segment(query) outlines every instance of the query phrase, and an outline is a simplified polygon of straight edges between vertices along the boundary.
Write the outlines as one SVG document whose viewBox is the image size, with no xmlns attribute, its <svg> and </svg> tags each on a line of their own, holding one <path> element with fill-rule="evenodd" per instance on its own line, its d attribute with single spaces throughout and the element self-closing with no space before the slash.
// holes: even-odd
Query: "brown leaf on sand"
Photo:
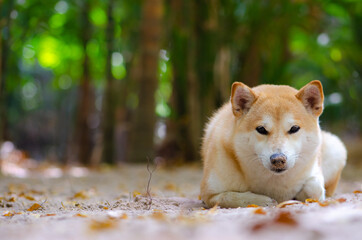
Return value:
<svg viewBox="0 0 362 240">
<path fill-rule="evenodd" d="M 304 203 L 299 201 L 293 200 L 290 200 L 282 202 L 275 207 L 280 208 L 284 208 L 291 205 L 300 204 L 304 204 Z"/>
<path fill-rule="evenodd" d="M 293 217 L 290 212 L 282 211 L 274 218 L 274 219 L 266 221 L 263 221 L 258 223 L 253 226 L 252 225 L 251 231 L 255 232 L 263 230 L 263 229 L 271 227 L 272 228 L 274 224 L 281 224 L 294 227 L 295 225 L 296 227 L 298 223 L 297 222 Z"/>
<path fill-rule="evenodd" d="M 318 203 L 318 200 L 314 199 L 311 199 L 309 198 L 305 200 L 305 203 Z"/>
<path fill-rule="evenodd" d="M 262 208 L 258 207 L 260 208 L 256 208 L 254 211 L 254 214 L 266 215 L 266 210 L 265 212 Z"/>
<path fill-rule="evenodd" d="M 76 193 L 73 197 L 74 198 L 84 199 L 88 199 L 89 197 L 89 196 L 86 191 L 82 190 L 82 191 Z"/>
<path fill-rule="evenodd" d="M 5 212 L 3 215 L 3 216 L 10 217 L 14 216 L 16 214 L 13 212 L 7 211 L 9 212 Z"/>
<path fill-rule="evenodd" d="M 16 201 L 15 197 L 10 197 L 12 198 L 7 199 L 7 202 L 15 202 Z"/>
<path fill-rule="evenodd" d="M 41 204 L 35 203 L 28 209 L 26 210 L 29 211 L 34 211 L 39 209 L 43 206 L 39 205 Z"/>
<path fill-rule="evenodd" d="M 137 191 L 135 191 L 134 190 L 133 195 L 134 198 L 140 195 L 141 195 L 141 193 Z"/>
<path fill-rule="evenodd" d="M 164 187 L 165 190 L 172 191 L 177 191 L 177 186 L 175 184 L 171 183 L 167 183 Z"/>
<path fill-rule="evenodd" d="M 38 195 L 42 195 L 45 193 L 42 191 L 35 190 L 31 190 L 27 193 Z"/>
<path fill-rule="evenodd" d="M 28 200 L 31 201 L 35 201 L 35 198 L 29 195 L 24 195 L 23 197 Z"/>
<path fill-rule="evenodd" d="M 56 216 L 56 214 L 44 214 L 46 215 L 41 215 L 41 217 L 47 217 L 52 216 Z"/>
<path fill-rule="evenodd" d="M 117 226 L 117 222 L 111 219 L 109 219 L 102 221 L 92 220 L 92 221 L 89 226 L 91 230 L 100 231 L 115 228 Z"/>
<path fill-rule="evenodd" d="M 251 204 L 247 205 L 247 208 L 258 208 L 259 206 L 255 204 Z"/>
<path fill-rule="evenodd" d="M 155 219 L 156 220 L 162 221 L 166 220 L 166 215 L 161 211 L 156 211 L 151 214 L 151 218 Z"/>
<path fill-rule="evenodd" d="M 290 212 L 283 211 L 279 213 L 279 214 L 274 220 L 275 223 L 283 224 L 291 226 L 295 226 L 297 225 L 297 221 L 294 218 Z"/>
<path fill-rule="evenodd" d="M 251 230 L 254 232 L 260 231 L 261 230 L 268 226 L 268 223 L 266 222 L 262 222 L 255 224 L 252 228 Z"/>
<path fill-rule="evenodd" d="M 325 207 L 329 206 L 332 202 L 325 201 L 323 202 L 318 202 L 319 206 L 324 207 Z"/>
<path fill-rule="evenodd" d="M 75 217 L 79 217 L 86 218 L 87 216 L 83 214 L 79 213 L 76 214 L 72 216 Z"/>
<path fill-rule="evenodd" d="M 346 202 L 346 199 L 344 198 L 340 198 L 336 200 L 340 203 Z"/>
<path fill-rule="evenodd" d="M 333 204 L 337 204 L 341 203 L 346 202 L 346 199 L 344 198 L 340 198 L 338 199 L 330 199 L 322 202 L 318 202 L 318 203 L 321 207 L 325 207 Z"/>
</svg>

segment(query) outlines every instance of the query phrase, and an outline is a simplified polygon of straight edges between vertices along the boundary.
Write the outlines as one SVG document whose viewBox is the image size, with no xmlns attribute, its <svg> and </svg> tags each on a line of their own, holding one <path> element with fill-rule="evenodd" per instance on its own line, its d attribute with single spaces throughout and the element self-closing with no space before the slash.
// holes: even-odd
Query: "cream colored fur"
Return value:
<svg viewBox="0 0 362 240">
<path fill-rule="evenodd" d="M 201 185 L 201 198 L 210 208 L 216 204 L 222 207 L 244 207 L 250 204 L 256 204 L 262 206 L 272 205 L 286 200 L 295 199 L 303 201 L 307 198 L 325 200 L 326 187 L 328 195 L 332 195 L 346 161 L 346 151 L 344 145 L 336 136 L 320 130 L 318 119 L 323 109 L 323 93 L 322 86 L 319 81 L 313 81 L 298 91 L 288 86 L 262 85 L 252 89 L 241 83 L 233 83 L 231 100 L 215 113 L 206 128 L 202 149 L 202 154 L 204 165 L 204 173 Z M 271 157 L 274 153 L 282 153 L 286 157 L 286 161 L 282 168 L 281 172 L 274 172 Z M 262 135 L 255 129 L 261 125 L 268 133 Z M 300 127 L 299 131 L 291 133 L 293 125 Z"/>
</svg>

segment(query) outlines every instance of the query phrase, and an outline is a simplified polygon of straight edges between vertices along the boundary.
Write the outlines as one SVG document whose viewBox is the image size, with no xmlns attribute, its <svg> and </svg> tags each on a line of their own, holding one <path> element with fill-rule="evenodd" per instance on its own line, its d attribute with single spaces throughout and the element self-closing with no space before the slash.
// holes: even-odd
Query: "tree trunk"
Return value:
<svg viewBox="0 0 362 240">
<path fill-rule="evenodd" d="M 217 84 L 217 88 L 219 92 L 221 104 L 227 101 L 230 97 L 231 79 L 230 73 L 231 57 L 231 52 L 230 47 L 226 46 L 224 46 L 219 49 L 215 64 L 214 71 L 214 80 Z"/>
<path fill-rule="evenodd" d="M 201 116 L 200 114 L 201 125 L 203 126 L 216 108 L 216 86 L 213 77 L 215 60 L 217 52 L 218 32 L 217 33 L 218 19 L 217 11 L 218 7 L 218 0 L 209 1 L 203 0 L 195 2 L 196 10 L 195 14 L 196 18 L 195 24 L 196 26 L 196 38 L 197 36 L 195 59 L 196 57 L 196 62 L 195 62 L 197 78 L 200 84 L 199 88 L 200 90 L 200 99 L 201 105 L 200 110 Z"/>
<path fill-rule="evenodd" d="M 170 54 L 173 72 L 172 90 L 171 103 L 170 101 L 172 111 L 170 119 L 167 122 L 167 135 L 159 150 L 159 154 L 169 162 L 181 162 L 194 160 L 197 155 L 197 151 L 191 139 L 191 118 L 189 100 L 190 100 L 189 96 L 191 93 L 195 93 L 195 89 L 190 86 L 189 77 L 190 68 L 194 67 L 188 63 L 191 61 L 190 56 L 190 46 L 194 39 L 191 39 L 193 23 L 192 18 L 193 18 L 192 14 L 184 15 L 185 11 L 190 13 L 191 7 L 191 1 L 173 0 L 170 5 L 171 27 L 171 43 Z M 194 103 L 199 102 L 196 98 Z"/>
<path fill-rule="evenodd" d="M 112 74 L 112 66 L 111 62 L 113 50 L 114 28 L 114 21 L 112 12 L 113 6 L 113 0 L 110 0 L 109 3 L 107 12 L 108 18 L 108 23 L 106 33 L 107 48 L 106 67 L 106 85 L 104 93 L 103 116 L 103 142 L 102 140 L 103 148 L 102 161 L 111 164 L 115 164 L 114 155 L 114 148 L 115 140 L 114 142 L 115 134 L 115 107 L 116 103 L 115 94 L 115 87 L 114 80 Z"/>
<path fill-rule="evenodd" d="M 147 157 L 152 158 L 154 157 L 154 135 L 156 119 L 155 110 L 155 98 L 154 96 L 158 81 L 158 68 L 160 44 L 162 28 L 163 6 L 162 0 L 145 0 L 143 3 L 141 29 L 141 38 L 140 45 L 141 49 L 140 70 L 141 70 L 139 82 L 138 103 L 138 107 L 135 113 L 132 127 L 132 131 L 130 161 L 135 162 L 143 162 L 147 161 Z"/>
<path fill-rule="evenodd" d="M 257 44 L 258 37 L 256 36 L 251 37 L 251 38 L 249 47 L 246 53 L 240 53 L 240 57 L 242 64 L 241 72 L 239 81 L 240 81 L 251 87 L 254 87 L 258 85 L 261 79 L 260 80 L 261 68 L 261 62 L 259 45 Z"/>
<path fill-rule="evenodd" d="M 84 54 L 83 65 L 83 74 L 81 78 L 80 86 L 79 91 L 79 97 L 77 117 L 76 128 L 76 144 L 78 160 L 81 164 L 86 165 L 90 165 L 91 145 L 91 135 L 88 123 L 88 119 L 90 114 L 92 95 L 90 81 L 89 58 L 87 54 L 86 49 L 88 42 L 90 38 L 90 24 L 88 19 L 89 5 L 88 1 L 85 1 L 83 6 L 81 15 L 82 17 L 81 35 L 81 39 L 83 47 Z"/>
<path fill-rule="evenodd" d="M 3 141 L 8 140 L 7 127 L 6 100 L 7 102 L 6 83 L 7 71 L 8 65 L 7 67 L 9 49 L 10 29 L 10 14 L 13 8 L 14 1 L 10 0 L 6 5 L 4 2 L 2 8 L 6 9 L 6 14 L 4 19 L 0 19 L 0 77 L 0 146 Z"/>
</svg>

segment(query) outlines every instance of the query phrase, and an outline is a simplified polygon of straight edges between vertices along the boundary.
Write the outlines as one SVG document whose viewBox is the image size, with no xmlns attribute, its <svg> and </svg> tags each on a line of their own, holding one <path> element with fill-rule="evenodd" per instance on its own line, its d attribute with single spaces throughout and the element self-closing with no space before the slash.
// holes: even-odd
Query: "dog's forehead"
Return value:
<svg viewBox="0 0 362 240">
<path fill-rule="evenodd" d="M 275 125 L 280 125 L 288 127 L 289 126 L 294 124 L 295 122 L 295 118 L 293 113 L 287 112 L 280 115 L 274 115 L 266 113 L 261 117 L 261 124 L 264 126 L 272 128 Z"/>
<path fill-rule="evenodd" d="M 260 85 L 251 89 L 258 95 L 267 96 L 267 97 L 280 96 L 294 97 L 298 92 L 299 91 L 294 88 L 286 85 Z"/>
<path fill-rule="evenodd" d="M 255 108 L 258 109 L 258 112 L 263 115 L 267 115 L 273 118 L 274 122 L 276 120 L 280 121 L 283 118 L 291 119 L 295 115 L 300 112 L 304 112 L 304 108 L 302 104 L 294 95 L 290 96 L 282 95 L 260 95 L 255 103 Z"/>
<path fill-rule="evenodd" d="M 264 124 L 262 125 L 273 127 L 271 126 L 275 124 L 288 126 L 293 124 L 305 115 L 306 111 L 303 105 L 300 101 L 296 96 L 297 90 L 293 88 L 286 86 L 272 86 L 264 85 L 264 86 L 256 88 L 257 99 L 252 108 L 251 107 L 250 122 L 256 122 Z"/>
</svg>

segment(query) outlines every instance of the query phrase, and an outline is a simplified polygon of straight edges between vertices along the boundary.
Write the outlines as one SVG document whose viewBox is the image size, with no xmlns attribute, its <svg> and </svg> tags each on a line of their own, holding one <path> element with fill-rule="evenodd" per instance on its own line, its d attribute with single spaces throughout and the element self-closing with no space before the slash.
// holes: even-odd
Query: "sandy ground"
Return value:
<svg viewBox="0 0 362 240">
<path fill-rule="evenodd" d="M 347 167 L 342 181 L 335 196 L 325 202 L 300 203 L 278 207 L 261 208 L 255 207 L 232 209 L 204 209 L 199 197 L 199 184 L 202 172 L 200 166 L 192 166 L 169 169 L 157 169 L 153 174 L 151 183 L 152 203 L 150 197 L 144 196 L 149 176 L 145 165 L 126 165 L 117 169 L 89 172 L 82 177 L 66 175 L 58 178 L 47 178 L 39 174 L 32 177 L 20 178 L 0 176 L 0 239 L 158 239 L 292 239 L 361 239 L 362 231 L 362 193 L 352 193 L 356 190 L 361 190 L 360 173 L 353 167 Z"/>
</svg>

